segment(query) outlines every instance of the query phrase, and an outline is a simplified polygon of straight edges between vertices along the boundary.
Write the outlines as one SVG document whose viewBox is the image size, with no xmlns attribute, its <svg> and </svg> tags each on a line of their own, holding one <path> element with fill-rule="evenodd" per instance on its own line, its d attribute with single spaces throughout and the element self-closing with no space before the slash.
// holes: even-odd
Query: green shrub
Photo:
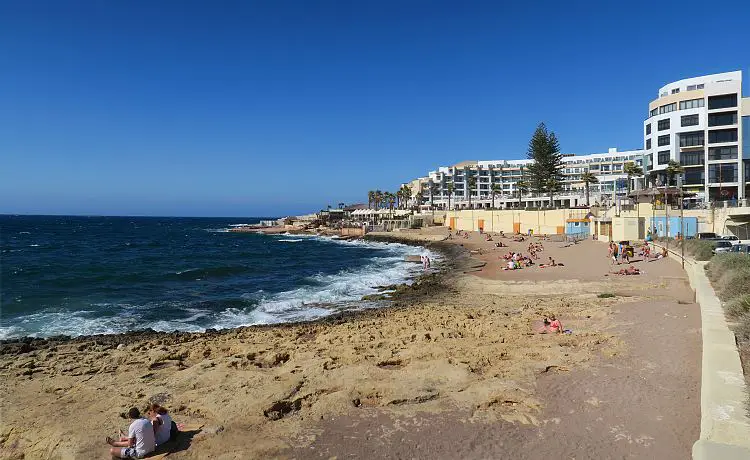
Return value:
<svg viewBox="0 0 750 460">
<path fill-rule="evenodd" d="M 714 248 L 712 244 L 708 243 L 704 243 L 695 248 L 692 254 L 695 260 L 704 261 L 710 260 L 713 256 L 713 250 Z"/>
<path fill-rule="evenodd" d="M 710 241 L 690 239 L 680 242 L 680 244 L 684 244 L 685 253 L 693 257 L 694 259 L 703 261 L 710 260 L 713 255 L 714 243 Z"/>
<path fill-rule="evenodd" d="M 740 296 L 733 299 L 726 303 L 725 308 L 728 316 L 734 319 L 741 318 L 746 314 L 750 313 L 750 294 L 745 294 Z"/>
<path fill-rule="evenodd" d="M 741 268 L 733 269 L 722 272 L 714 282 L 714 286 L 720 298 L 725 302 L 745 294 L 750 294 L 750 267 L 743 267 Z"/>
<path fill-rule="evenodd" d="M 713 279 L 720 276 L 727 271 L 736 270 L 744 268 L 750 268 L 750 257 L 744 254 L 721 253 L 712 258 L 708 268 L 709 276 Z"/>
<path fill-rule="evenodd" d="M 745 342 L 750 341 L 750 313 L 746 313 L 736 319 L 737 323 L 733 328 L 737 339 L 740 342 Z"/>
<path fill-rule="evenodd" d="M 597 295 L 598 298 L 611 298 L 615 297 L 615 294 L 611 293 L 602 293 Z"/>
</svg>

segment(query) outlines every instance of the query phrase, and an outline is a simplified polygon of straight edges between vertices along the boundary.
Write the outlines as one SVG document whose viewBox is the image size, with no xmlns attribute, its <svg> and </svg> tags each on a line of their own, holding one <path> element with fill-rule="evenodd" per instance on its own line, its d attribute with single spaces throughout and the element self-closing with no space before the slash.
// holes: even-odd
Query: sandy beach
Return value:
<svg viewBox="0 0 750 460">
<path fill-rule="evenodd" d="M 165 404 L 178 422 L 203 427 L 184 437 L 169 458 L 546 458 L 687 458 L 699 432 L 700 316 L 684 273 L 674 261 L 634 262 L 645 273 L 638 276 L 605 275 L 612 269 L 604 242 L 586 241 L 573 245 L 543 239 L 542 262 L 551 257 L 565 266 L 504 271 L 500 256 L 510 249 L 493 247 L 497 240 L 525 253 L 528 243 L 495 236 L 491 243 L 475 232 L 470 237 L 443 241 L 448 229 L 434 228 L 390 235 L 410 242 L 431 244 L 449 254 L 448 273 L 425 277 L 413 288 L 395 295 L 393 307 L 335 315 L 312 323 L 252 327 L 195 334 L 134 333 L 125 335 L 10 343 L 0 345 L 0 458 L 107 458 L 104 437 L 128 426 L 120 414 L 132 406 L 144 407 L 149 400 Z M 537 334 L 543 316 L 554 313 L 573 334 Z"/>
</svg>

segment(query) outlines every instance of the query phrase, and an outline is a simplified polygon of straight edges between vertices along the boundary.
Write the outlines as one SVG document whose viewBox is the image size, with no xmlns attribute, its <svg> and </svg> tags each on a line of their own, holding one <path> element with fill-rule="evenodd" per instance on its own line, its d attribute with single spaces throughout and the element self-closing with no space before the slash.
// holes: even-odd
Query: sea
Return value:
<svg viewBox="0 0 750 460">
<path fill-rule="evenodd" d="M 378 292 L 377 286 L 411 282 L 423 269 L 421 265 L 405 262 L 405 256 L 426 254 L 437 261 L 441 256 L 423 248 L 394 243 L 351 241 L 312 235 L 270 235 L 230 232 L 232 227 L 259 222 L 262 218 L 193 218 L 28 216 L 0 215 L 0 339 L 65 335 L 73 336 L 116 333 L 145 329 L 201 332 L 211 328 L 216 329 L 317 319 L 344 310 L 380 307 L 384 302 L 361 302 L 362 296 Z"/>
</svg>

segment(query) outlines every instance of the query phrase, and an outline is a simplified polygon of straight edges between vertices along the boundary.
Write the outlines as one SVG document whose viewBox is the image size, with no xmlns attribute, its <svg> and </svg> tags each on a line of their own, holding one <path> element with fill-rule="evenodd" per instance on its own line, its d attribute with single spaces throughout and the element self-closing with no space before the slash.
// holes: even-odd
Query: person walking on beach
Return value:
<svg viewBox="0 0 750 460">
<path fill-rule="evenodd" d="M 110 453 L 113 458 L 142 458 L 154 451 L 156 447 L 154 429 L 152 423 L 148 419 L 142 418 L 138 409 L 134 407 L 128 411 L 128 417 L 133 420 L 129 427 L 127 437 L 120 437 L 118 442 L 109 437 L 106 438 L 106 442 L 111 446 Z"/>
</svg>

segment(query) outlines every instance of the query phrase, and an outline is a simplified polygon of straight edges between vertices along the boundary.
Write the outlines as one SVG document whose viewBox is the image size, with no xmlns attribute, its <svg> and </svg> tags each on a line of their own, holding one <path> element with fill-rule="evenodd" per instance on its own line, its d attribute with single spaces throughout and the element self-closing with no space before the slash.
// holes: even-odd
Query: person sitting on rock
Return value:
<svg viewBox="0 0 750 460">
<path fill-rule="evenodd" d="M 159 446 L 169 441 L 172 437 L 176 435 L 176 425 L 173 421 L 166 408 L 163 407 L 155 403 L 153 403 L 149 406 L 147 414 L 152 423 L 154 431 L 156 445 Z"/>
<path fill-rule="evenodd" d="M 138 409 L 134 407 L 128 411 L 128 417 L 133 420 L 129 427 L 127 437 L 120 437 L 118 442 L 109 437 L 106 438 L 106 442 L 111 446 L 110 453 L 113 458 L 143 458 L 155 450 L 156 445 L 153 425 L 148 419 L 142 418 Z"/>
</svg>

